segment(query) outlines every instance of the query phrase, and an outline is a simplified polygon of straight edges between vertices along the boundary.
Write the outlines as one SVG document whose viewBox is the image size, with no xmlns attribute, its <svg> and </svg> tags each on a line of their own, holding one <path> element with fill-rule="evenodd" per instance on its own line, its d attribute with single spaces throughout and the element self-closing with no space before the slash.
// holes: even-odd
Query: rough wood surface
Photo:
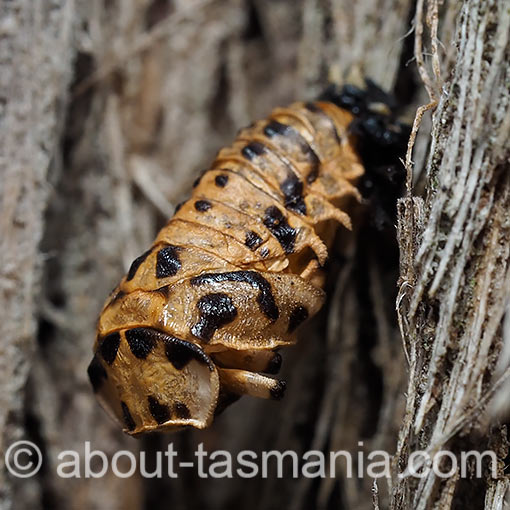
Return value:
<svg viewBox="0 0 510 510">
<path fill-rule="evenodd" d="M 465 508 L 501 508 L 503 501 L 494 494 L 503 494 L 509 485 L 504 465 L 508 450 L 506 426 L 487 411 L 487 405 L 496 392 L 508 396 L 508 360 L 500 358 L 504 346 L 509 340 L 501 328 L 508 304 L 510 277 L 509 268 L 510 144 L 508 138 L 510 123 L 509 97 L 510 61 L 510 9 L 506 1 L 464 2 L 459 15 L 456 34 L 457 54 L 451 75 L 443 87 L 433 119 L 433 128 L 426 171 L 426 197 L 424 201 L 408 196 L 400 203 L 399 236 L 402 260 L 399 305 L 405 347 L 409 354 L 409 378 L 405 419 L 400 434 L 395 466 L 402 466 L 414 450 L 438 451 L 447 449 L 454 452 L 493 449 L 499 453 L 500 466 L 497 478 L 482 480 L 441 480 L 431 474 L 420 479 L 407 478 L 396 483 L 392 492 L 392 508 L 438 508 L 450 508 L 460 504 Z"/>
<path fill-rule="evenodd" d="M 173 0 L 1 0 L 0 37 L 0 308 L 0 509 L 66 509 L 325 508 L 369 509 L 376 508 L 502 508 L 509 481 L 503 470 L 507 449 L 508 385 L 504 379 L 510 356 L 509 324 L 502 319 L 508 303 L 509 110 L 509 14 L 506 0 L 453 0 L 438 6 L 438 44 L 429 25 L 436 2 L 415 1 L 407 0 Z M 288 396 L 280 404 L 243 399 L 220 417 L 209 431 L 135 440 L 122 436 L 96 404 L 86 376 L 97 315 L 104 299 L 137 254 L 144 250 L 201 170 L 240 127 L 266 115 L 272 107 L 318 94 L 326 81 L 357 67 L 400 98 L 410 123 L 416 107 L 428 101 L 413 59 L 414 23 L 421 18 L 423 62 L 439 102 L 433 116 L 431 136 L 425 118 L 414 148 L 415 195 L 423 191 L 424 200 L 409 193 L 399 206 L 400 282 L 396 233 L 379 234 L 368 226 L 341 241 L 328 306 L 302 335 L 303 341 L 285 353 L 282 376 L 288 380 Z M 495 448 L 501 458 L 501 475 L 476 481 L 398 480 L 347 479 L 343 463 L 338 463 L 336 479 L 201 479 L 190 469 L 176 479 L 119 479 L 110 472 L 101 479 L 62 479 L 56 475 L 57 453 L 71 448 L 83 453 L 85 440 L 112 456 L 118 449 L 145 450 L 150 460 L 171 441 L 185 461 L 202 441 L 206 450 L 346 450 L 356 453 L 384 449 L 395 453 L 395 470 L 417 449 Z M 6 473 L 2 453 L 17 438 L 31 439 L 42 449 L 45 460 L 37 477 L 17 480 Z M 398 290 L 398 315 L 411 365 L 406 364 L 395 308 Z M 437 54 L 442 82 L 432 72 Z"/>
<path fill-rule="evenodd" d="M 44 214 L 49 193 L 48 170 L 53 159 L 58 157 L 57 147 L 67 102 L 67 87 L 72 74 L 71 65 L 73 53 L 71 46 L 74 11 L 72 4 L 65 1 L 56 1 L 49 4 L 38 2 L 35 9 L 30 1 L 2 2 L 0 25 L 0 233 L 0 304 L 2 311 L 0 327 L 0 453 L 15 440 L 26 435 L 24 428 L 24 415 L 26 408 L 26 380 L 36 354 L 35 343 L 41 292 L 40 280 L 44 257 L 38 248 L 45 228 Z M 14 496 L 12 482 L 6 479 L 2 455 L 0 459 L 0 501 L 7 509 Z M 27 481 L 27 494 L 37 493 L 40 484 L 35 481 Z"/>
</svg>

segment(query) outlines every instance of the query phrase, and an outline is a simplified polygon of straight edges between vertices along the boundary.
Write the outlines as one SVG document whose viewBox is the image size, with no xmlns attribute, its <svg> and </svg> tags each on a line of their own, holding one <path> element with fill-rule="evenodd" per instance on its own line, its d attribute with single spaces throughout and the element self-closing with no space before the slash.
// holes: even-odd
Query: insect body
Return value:
<svg viewBox="0 0 510 510">
<path fill-rule="evenodd" d="M 152 247 L 133 262 L 127 274 L 105 304 L 99 320 L 94 357 L 88 369 L 93 388 L 101 402 L 123 425 L 129 434 L 191 426 L 201 429 L 210 425 L 215 413 L 243 394 L 266 398 L 281 399 L 286 384 L 262 373 L 277 373 L 281 359 L 276 349 L 295 342 L 295 332 L 299 325 L 317 312 L 323 303 L 322 268 L 327 259 L 335 223 L 351 229 L 350 218 L 344 209 L 350 201 L 360 199 L 355 184 L 364 171 L 349 128 L 354 117 L 350 112 L 329 101 L 310 103 L 295 103 L 288 107 L 275 109 L 268 118 L 241 131 L 232 145 L 220 151 L 211 167 L 195 184 L 191 198 L 182 205 L 157 237 Z"/>
</svg>

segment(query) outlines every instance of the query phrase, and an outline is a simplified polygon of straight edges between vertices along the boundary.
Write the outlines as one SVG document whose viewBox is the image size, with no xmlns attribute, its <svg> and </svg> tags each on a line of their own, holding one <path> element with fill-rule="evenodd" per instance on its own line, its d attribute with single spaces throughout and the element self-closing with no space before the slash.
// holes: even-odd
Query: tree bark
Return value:
<svg viewBox="0 0 510 510">
<path fill-rule="evenodd" d="M 402 263 L 399 307 L 404 343 L 409 355 L 409 376 L 404 424 L 400 431 L 396 465 L 404 465 L 413 451 L 420 449 L 432 453 L 440 450 L 461 451 L 494 449 L 499 455 L 498 475 L 475 481 L 462 479 L 459 472 L 446 481 L 431 474 L 418 480 L 411 477 L 397 481 L 393 487 L 392 508 L 450 508 L 459 504 L 466 508 L 503 508 L 502 499 L 495 496 L 507 492 L 509 482 L 504 465 L 508 450 L 507 427 L 489 405 L 494 395 L 508 395 L 508 361 L 505 346 L 509 340 L 503 329 L 503 320 L 508 304 L 510 276 L 509 269 L 510 144 L 507 137 L 510 124 L 509 96 L 510 62 L 510 9 L 506 2 L 464 2 L 459 15 L 455 39 L 458 52 L 451 73 L 442 90 L 433 119 L 433 128 L 426 170 L 426 196 L 424 201 L 409 195 L 400 202 L 399 236 Z"/>
<path fill-rule="evenodd" d="M 0 509 L 79 509 L 310 508 L 383 509 L 473 508 L 502 509 L 509 482 L 504 467 L 509 445 L 506 431 L 510 335 L 505 315 L 509 294 L 509 186 L 510 15 L 507 0 L 422 1 L 400 0 L 281 0 L 124 0 L 2 0 L 0 27 L 0 121 L 2 140 L 0 159 L 0 307 Z M 97 406 L 86 375 L 95 333 L 95 323 L 103 301 L 136 256 L 145 250 L 178 203 L 188 196 L 192 181 L 241 127 L 292 101 L 317 97 L 329 78 L 340 78 L 357 67 L 400 100 L 403 117 L 411 123 L 417 107 L 437 98 L 431 121 L 426 116 L 414 145 L 414 186 L 399 203 L 398 232 L 377 232 L 362 219 L 355 235 L 342 237 L 334 258 L 327 306 L 303 333 L 297 346 L 284 352 L 283 378 L 288 380 L 288 396 L 280 403 L 241 399 L 216 420 L 211 430 L 133 440 L 124 436 Z M 295 450 L 299 455 L 308 450 L 353 452 L 358 471 L 358 454 L 382 449 L 394 454 L 391 479 L 348 478 L 345 463 L 337 462 L 335 477 L 316 480 L 303 478 L 201 479 L 194 470 L 179 470 L 179 478 L 145 479 L 138 475 L 123 480 L 110 471 L 102 478 L 63 478 L 57 475 L 58 453 L 73 449 L 83 455 L 86 441 L 112 458 L 117 450 L 145 451 L 151 468 L 170 442 L 182 461 L 191 460 L 199 443 L 207 450 Z M 480 479 L 399 478 L 398 473 L 416 450 L 486 450 L 496 450 L 500 464 L 495 479 L 487 473 Z M 8 473 L 3 454 L 19 438 L 35 442 L 45 458 L 37 476 L 21 480 Z M 413 59 L 413 41 L 423 42 Z"/>
</svg>

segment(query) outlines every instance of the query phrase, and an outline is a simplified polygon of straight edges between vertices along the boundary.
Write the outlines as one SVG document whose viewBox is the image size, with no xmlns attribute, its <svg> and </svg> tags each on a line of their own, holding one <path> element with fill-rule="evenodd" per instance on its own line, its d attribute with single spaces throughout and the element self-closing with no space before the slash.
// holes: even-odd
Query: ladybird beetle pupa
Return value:
<svg viewBox="0 0 510 510">
<path fill-rule="evenodd" d="M 107 301 L 100 316 L 93 359 L 87 372 L 101 404 L 121 422 L 126 433 L 133 435 L 190 426 L 201 429 L 210 425 L 216 412 L 244 394 L 265 398 L 280 399 L 286 384 L 265 374 L 277 374 L 281 359 L 276 349 L 294 343 L 297 328 L 320 309 L 324 300 L 322 268 L 327 259 L 334 223 L 350 230 L 349 202 L 361 198 L 355 182 L 365 173 L 357 141 L 372 140 L 375 147 L 402 147 L 403 133 L 398 124 L 390 123 L 388 114 L 369 111 L 369 93 L 350 86 L 341 90 L 329 89 L 323 100 L 274 109 L 269 117 L 241 131 L 232 145 L 221 150 L 208 171 L 196 182 L 191 198 L 183 203 L 157 237 L 152 247 L 133 261 L 129 271 Z"/>
</svg>

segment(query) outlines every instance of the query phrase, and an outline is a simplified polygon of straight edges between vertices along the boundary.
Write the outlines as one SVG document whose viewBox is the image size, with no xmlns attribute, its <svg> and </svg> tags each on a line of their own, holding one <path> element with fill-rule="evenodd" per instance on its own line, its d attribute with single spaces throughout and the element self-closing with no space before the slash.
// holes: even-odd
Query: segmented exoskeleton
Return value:
<svg viewBox="0 0 510 510">
<path fill-rule="evenodd" d="M 379 139 L 379 145 L 396 141 L 384 139 L 384 132 L 400 138 L 400 130 L 389 124 L 387 116 L 367 110 L 365 93 L 351 87 L 328 96 L 333 100 L 294 104 L 273 110 L 269 117 L 240 131 L 232 145 L 220 151 L 210 168 L 195 183 L 191 198 L 182 204 L 157 237 L 152 247 L 133 262 L 127 274 L 107 301 L 100 316 L 94 357 L 89 367 L 89 376 L 100 401 L 122 422 L 126 433 L 133 434 L 189 426 L 204 428 L 210 425 L 216 412 L 243 394 L 266 398 L 280 399 L 285 388 L 285 383 L 260 373 L 277 373 L 281 359 L 276 349 L 294 343 L 297 327 L 318 311 L 324 300 L 323 269 L 337 224 L 350 230 L 351 222 L 347 209 L 361 197 L 355 183 L 365 173 L 357 143 L 360 137 Z"/>
</svg>

